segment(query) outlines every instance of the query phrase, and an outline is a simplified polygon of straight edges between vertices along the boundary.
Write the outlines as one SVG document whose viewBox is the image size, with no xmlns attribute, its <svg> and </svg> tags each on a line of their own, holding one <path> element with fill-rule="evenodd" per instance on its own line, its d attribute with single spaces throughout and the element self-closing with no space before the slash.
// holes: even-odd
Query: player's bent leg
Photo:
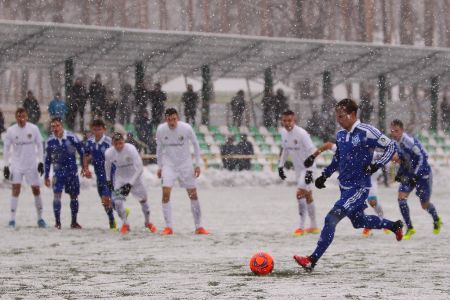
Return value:
<svg viewBox="0 0 450 300">
<path fill-rule="evenodd" d="M 305 196 L 307 205 L 307 209 L 310 220 L 310 227 L 306 229 L 306 232 L 312 234 L 316 234 L 320 233 L 320 230 L 317 225 L 316 216 L 315 204 L 313 200 L 312 193 L 312 191 L 305 191 Z"/>
<path fill-rule="evenodd" d="M 439 234 L 442 225 L 442 221 L 440 217 L 438 216 L 437 211 L 433 203 L 432 203 L 428 200 L 424 200 L 423 202 L 421 198 L 421 203 L 422 209 L 426 210 L 432 217 L 433 219 L 433 233 L 435 234 Z"/>
<path fill-rule="evenodd" d="M 39 228 L 43 228 L 47 227 L 46 223 L 42 216 L 43 212 L 43 204 L 42 199 L 40 193 L 40 187 L 38 186 L 33 186 L 31 187 L 35 200 L 35 205 L 37 216 L 37 223 Z"/>
<path fill-rule="evenodd" d="M 61 229 L 61 222 L 60 218 L 61 208 L 61 193 L 54 193 L 53 205 L 53 209 L 55 218 L 55 228 L 60 229 Z"/>
<path fill-rule="evenodd" d="M 171 191 L 172 187 L 163 187 L 162 190 L 162 205 L 164 218 L 166 227 L 159 233 L 162 235 L 171 235 L 173 234 L 172 225 L 172 213 L 170 198 Z"/>
<path fill-rule="evenodd" d="M 15 228 L 16 224 L 16 215 L 18 204 L 18 197 L 20 194 L 21 188 L 21 184 L 14 184 L 13 182 L 12 187 L 12 194 L 10 202 L 10 220 L 8 224 L 9 227 L 11 228 Z"/>
<path fill-rule="evenodd" d="M 317 262 L 331 244 L 333 240 L 336 226 L 346 215 L 343 209 L 339 207 L 333 207 L 330 211 L 325 218 L 325 223 L 323 228 L 321 232 L 320 238 L 314 251 L 310 256 L 294 256 L 295 261 L 304 269 L 308 272 L 312 271 Z"/>
<path fill-rule="evenodd" d="M 396 237 L 398 241 L 402 240 L 403 236 L 402 230 L 403 224 L 400 220 L 393 222 L 389 220 L 372 215 L 365 215 L 363 210 L 358 210 L 348 216 L 351 221 L 354 228 L 382 229 L 388 229 L 395 233 Z"/>
<path fill-rule="evenodd" d="M 71 194 L 70 197 L 71 219 L 71 228 L 74 229 L 82 229 L 81 225 L 77 223 L 77 217 L 79 209 L 79 207 L 78 194 Z"/>
<path fill-rule="evenodd" d="M 105 211 L 108 217 L 110 229 L 115 230 L 117 229 L 117 225 L 114 217 L 112 201 L 110 197 L 108 196 L 101 196 L 101 201 Z"/>
<path fill-rule="evenodd" d="M 196 188 L 188 188 L 187 190 L 186 188 L 191 204 L 191 211 L 194 219 L 195 229 L 195 233 L 205 235 L 210 233 L 201 225 L 201 210 L 199 202 Z"/>
<path fill-rule="evenodd" d="M 141 209 L 144 215 L 145 222 L 145 226 L 150 232 L 155 233 L 157 230 L 156 226 L 155 226 L 151 223 L 150 222 L 150 209 L 148 203 L 146 199 L 143 199 L 139 201 L 139 202 L 141 206 Z"/>
</svg>

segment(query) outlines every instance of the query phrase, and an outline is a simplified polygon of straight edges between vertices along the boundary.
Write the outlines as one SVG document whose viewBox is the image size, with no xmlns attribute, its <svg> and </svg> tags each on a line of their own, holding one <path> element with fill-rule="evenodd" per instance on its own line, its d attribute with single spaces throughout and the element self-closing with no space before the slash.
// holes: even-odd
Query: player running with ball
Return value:
<svg viewBox="0 0 450 300">
<path fill-rule="evenodd" d="M 281 130 L 282 148 L 279 163 L 279 175 L 282 180 L 286 179 L 283 167 L 289 155 L 292 156 L 297 182 L 297 191 L 296 196 L 298 204 L 298 209 L 300 220 L 299 227 L 293 232 L 294 236 L 301 236 L 307 233 L 313 233 L 317 234 L 321 231 L 317 226 L 315 210 L 315 206 L 312 195 L 313 171 L 314 169 L 313 164 L 306 168 L 303 163 L 305 159 L 311 155 L 316 149 L 308 133 L 296 124 L 295 112 L 288 110 L 282 113 L 282 126 L 285 127 Z M 310 219 L 310 227 L 305 229 L 306 210 Z"/>
<path fill-rule="evenodd" d="M 198 198 L 195 179 L 200 175 L 200 166 L 201 162 L 200 153 L 200 147 L 192 127 L 188 124 L 179 120 L 178 110 L 170 108 L 165 111 L 165 118 L 166 122 L 158 126 L 156 133 L 157 147 L 157 159 L 158 167 L 157 176 L 162 179 L 162 200 L 163 212 L 166 226 L 161 233 L 163 235 L 173 235 L 170 196 L 172 188 L 177 178 L 181 186 L 186 189 L 191 202 L 191 209 L 194 219 L 196 234 L 209 234 L 209 232 L 201 226 L 201 211 Z M 190 149 L 190 142 L 194 148 L 195 162 L 195 167 L 194 169 Z"/>
<path fill-rule="evenodd" d="M 107 184 L 108 188 L 112 191 L 112 198 L 117 213 L 123 222 L 120 233 L 125 234 L 131 230 L 127 218 L 127 214 L 124 205 L 126 198 L 130 193 L 139 200 L 145 221 L 144 226 L 153 233 L 157 231 L 156 227 L 150 222 L 150 209 L 147 200 L 147 192 L 142 180 L 143 166 L 142 160 L 138 152 L 134 146 L 125 142 L 124 136 L 120 133 L 115 133 L 112 137 L 112 143 L 113 147 L 107 149 L 105 153 L 105 169 Z M 114 164 L 115 169 L 113 180 L 111 171 Z"/>
<path fill-rule="evenodd" d="M 326 216 L 323 228 L 316 248 L 310 256 L 293 256 L 297 263 L 307 271 L 311 272 L 320 258 L 331 244 L 333 240 L 336 226 L 343 218 L 348 217 L 355 228 L 362 228 L 377 229 L 386 228 L 395 233 L 396 238 L 399 242 L 403 236 L 402 230 L 403 224 L 400 220 L 395 222 L 372 215 L 365 215 L 364 211 L 367 207 L 366 202 L 370 185 L 370 176 L 391 159 L 395 151 L 395 144 L 377 129 L 370 125 L 361 123 L 357 118 L 357 105 L 352 99 L 344 99 L 337 103 L 335 110 L 337 122 L 345 129 L 338 132 L 336 138 L 337 149 L 330 165 L 324 169 L 323 173 L 315 182 L 317 189 L 325 188 L 325 182 L 335 171 L 339 171 L 339 182 L 341 194 L 340 198 Z M 372 163 L 373 151 L 377 148 L 385 149 L 384 154 L 377 160 Z"/>
</svg>

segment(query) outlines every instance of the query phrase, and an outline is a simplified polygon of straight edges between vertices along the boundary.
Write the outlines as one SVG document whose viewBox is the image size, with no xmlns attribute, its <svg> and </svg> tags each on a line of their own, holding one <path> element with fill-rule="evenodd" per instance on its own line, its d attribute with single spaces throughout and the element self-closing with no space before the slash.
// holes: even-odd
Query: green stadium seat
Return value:
<svg viewBox="0 0 450 300">
<path fill-rule="evenodd" d="M 209 125 L 209 129 L 208 127 L 210 133 L 213 134 L 221 133 L 219 131 L 219 130 L 218 126 L 215 126 L 211 125 L 210 127 Z"/>
<path fill-rule="evenodd" d="M 250 134 L 254 135 L 259 134 L 259 131 L 257 127 L 249 127 L 249 130 Z"/>
<path fill-rule="evenodd" d="M 434 154 L 436 151 L 436 146 L 432 145 L 425 145 L 425 147 L 428 153 L 430 154 Z"/>
<path fill-rule="evenodd" d="M 274 134 L 273 137 L 276 144 L 279 145 L 281 144 L 281 135 L 277 133 L 278 134 Z"/>
<path fill-rule="evenodd" d="M 196 132 L 196 136 L 199 142 L 205 142 L 205 135 L 202 133 L 198 132 L 197 134 Z"/>
<path fill-rule="evenodd" d="M 269 132 L 273 135 L 278 133 L 278 129 L 275 127 L 271 127 L 267 128 L 268 131 Z"/>
<path fill-rule="evenodd" d="M 262 171 L 263 169 L 263 165 L 259 163 L 255 162 L 251 164 L 251 170 L 254 171 Z"/>
<path fill-rule="evenodd" d="M 214 139 L 217 144 L 224 144 L 225 142 L 225 137 L 224 135 L 220 133 L 216 133 L 215 135 L 214 133 Z"/>
<path fill-rule="evenodd" d="M 320 138 L 316 136 L 312 136 L 311 138 L 313 143 L 315 146 L 319 146 L 323 144 L 323 140 Z"/>
<path fill-rule="evenodd" d="M 233 135 L 240 134 L 239 128 L 234 126 L 229 126 L 228 129 L 230 133 L 231 134 Z"/>
<path fill-rule="evenodd" d="M 437 136 L 434 138 L 436 142 L 438 145 L 442 145 L 445 144 L 445 138 L 440 136 Z"/>
<path fill-rule="evenodd" d="M 265 144 L 265 140 L 264 136 L 260 134 L 256 134 L 254 137 L 256 143 L 259 144 Z"/>
<path fill-rule="evenodd" d="M 209 152 L 209 145 L 205 143 L 199 143 L 200 149 L 205 152 Z"/>
<path fill-rule="evenodd" d="M 261 152 L 265 154 L 271 153 L 271 147 L 269 145 L 265 144 L 260 144 L 259 147 Z"/>
</svg>

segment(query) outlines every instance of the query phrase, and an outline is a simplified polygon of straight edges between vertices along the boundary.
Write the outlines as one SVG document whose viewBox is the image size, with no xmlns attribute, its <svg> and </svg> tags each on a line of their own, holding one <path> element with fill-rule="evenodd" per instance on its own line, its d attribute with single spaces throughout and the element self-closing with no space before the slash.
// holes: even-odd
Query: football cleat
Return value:
<svg viewBox="0 0 450 300">
<path fill-rule="evenodd" d="M 145 227 L 149 229 L 150 231 L 150 232 L 154 233 L 158 231 L 157 230 L 156 226 L 151 223 L 147 223 L 146 225 L 145 223 Z"/>
<path fill-rule="evenodd" d="M 168 227 L 166 227 L 159 233 L 162 235 L 172 235 L 173 233 L 173 232 L 172 228 Z"/>
<path fill-rule="evenodd" d="M 362 232 L 362 234 L 364 237 L 368 237 L 372 235 L 371 229 L 367 228 L 364 228 Z"/>
<path fill-rule="evenodd" d="M 113 220 L 109 222 L 109 226 L 110 230 L 115 231 L 117 230 L 117 224 L 115 220 Z"/>
<path fill-rule="evenodd" d="M 42 219 L 39 219 L 37 223 L 38 227 L 41 228 L 46 228 L 47 226 L 46 222 Z"/>
<path fill-rule="evenodd" d="M 389 234 L 392 232 L 390 230 L 385 228 L 384 230 L 383 228 L 384 233 Z"/>
<path fill-rule="evenodd" d="M 60 222 L 56 222 L 54 227 L 59 230 L 61 229 L 61 223 Z"/>
<path fill-rule="evenodd" d="M 309 273 L 313 271 L 314 268 L 316 263 L 314 262 L 310 256 L 300 256 L 294 255 L 293 257 L 296 262 L 307 272 Z"/>
<path fill-rule="evenodd" d="M 302 228 L 298 228 L 294 231 L 293 236 L 298 237 L 302 236 L 306 234 L 305 230 L 302 229 Z"/>
<path fill-rule="evenodd" d="M 11 228 L 15 228 L 16 226 L 16 224 L 15 220 L 10 220 L 8 224 L 8 227 Z"/>
<path fill-rule="evenodd" d="M 305 232 L 309 234 L 318 234 L 320 233 L 320 229 L 318 228 L 309 228 L 305 229 Z"/>
<path fill-rule="evenodd" d="M 122 235 L 128 233 L 130 230 L 130 226 L 127 224 L 123 224 L 120 230 L 120 232 Z"/>
<path fill-rule="evenodd" d="M 400 220 L 396 220 L 398 221 L 394 222 L 393 229 L 393 231 L 398 242 L 405 238 L 406 234 L 404 237 L 402 229 L 403 227 L 403 222 Z"/>
<path fill-rule="evenodd" d="M 207 231 L 204 227 L 200 227 L 195 230 L 195 234 L 200 235 L 206 235 L 210 234 L 209 231 Z"/>
<path fill-rule="evenodd" d="M 404 240 L 408 240 L 410 239 L 412 235 L 416 233 L 416 229 L 412 227 L 410 229 L 409 227 L 403 237 Z"/>
<path fill-rule="evenodd" d="M 439 234 L 440 232 L 440 230 L 442 226 L 442 221 L 440 217 L 439 216 L 437 221 L 433 223 L 434 228 L 433 229 L 433 233 L 435 234 Z"/>
<path fill-rule="evenodd" d="M 80 225 L 76 222 L 71 224 L 71 229 L 82 229 L 81 225 Z"/>
</svg>

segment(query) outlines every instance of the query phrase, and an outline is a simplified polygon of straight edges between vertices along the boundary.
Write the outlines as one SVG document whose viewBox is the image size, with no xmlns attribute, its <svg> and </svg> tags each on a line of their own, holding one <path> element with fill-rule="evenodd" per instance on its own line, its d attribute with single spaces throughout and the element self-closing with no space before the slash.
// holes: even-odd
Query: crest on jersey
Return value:
<svg viewBox="0 0 450 300">
<path fill-rule="evenodd" d="M 181 142 L 184 140 L 184 136 L 179 136 L 178 140 Z"/>
<path fill-rule="evenodd" d="M 167 140 L 168 138 L 169 137 L 165 136 L 164 139 Z"/>
<path fill-rule="evenodd" d="M 30 133 L 27 135 L 30 140 L 32 138 L 32 134 Z"/>
<path fill-rule="evenodd" d="M 360 142 L 360 139 L 358 135 L 356 135 L 352 137 L 352 142 L 353 146 L 357 146 Z"/>
<path fill-rule="evenodd" d="M 16 140 L 17 139 L 20 137 L 16 136 Z"/>
<path fill-rule="evenodd" d="M 294 139 L 294 144 L 298 144 L 298 143 L 297 139 Z"/>
<path fill-rule="evenodd" d="M 125 158 L 127 162 L 131 162 L 132 160 L 132 158 L 128 156 Z"/>
</svg>

